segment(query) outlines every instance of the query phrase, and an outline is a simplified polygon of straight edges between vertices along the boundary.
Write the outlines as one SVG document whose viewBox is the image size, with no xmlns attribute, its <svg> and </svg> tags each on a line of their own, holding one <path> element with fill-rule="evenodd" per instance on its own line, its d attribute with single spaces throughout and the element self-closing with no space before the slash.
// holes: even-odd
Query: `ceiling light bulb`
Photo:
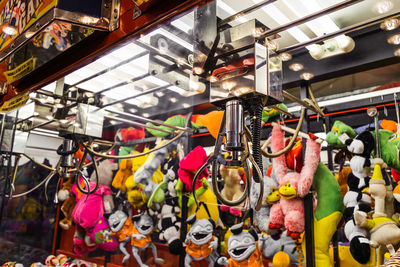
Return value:
<svg viewBox="0 0 400 267">
<path fill-rule="evenodd" d="M 388 12 L 389 11 L 393 8 L 393 4 L 391 0 L 380 0 L 380 1 L 376 3 L 373 7 L 373 11 L 379 14 L 383 14 Z"/>
<path fill-rule="evenodd" d="M 400 57 L 400 48 L 396 50 L 395 49 L 394 55 L 398 57 Z"/>
<path fill-rule="evenodd" d="M 57 104 L 56 102 L 55 107 L 59 109 L 60 108 L 64 108 L 64 104 L 58 103 Z"/>
<path fill-rule="evenodd" d="M 300 75 L 300 79 L 301 78 L 305 80 L 310 80 L 315 76 L 311 73 L 307 72 L 303 73 Z"/>
<path fill-rule="evenodd" d="M 400 44 L 400 34 L 395 34 L 388 38 L 388 40 L 387 40 L 389 44 L 398 45 Z"/>
<path fill-rule="evenodd" d="M 48 120 L 52 120 L 55 118 L 51 115 L 47 115 L 46 118 Z"/>
<path fill-rule="evenodd" d="M 293 71 L 296 71 L 294 72 L 302 70 L 304 67 L 302 64 L 298 63 L 294 63 L 290 65 L 289 68 L 290 69 Z"/>
<path fill-rule="evenodd" d="M 266 45 L 268 48 L 269 49 L 273 51 L 275 51 L 279 48 L 278 43 L 272 40 L 268 40 L 266 43 Z"/>
<path fill-rule="evenodd" d="M 400 25 L 400 21 L 398 19 L 394 18 L 390 18 L 383 21 L 380 26 L 381 29 L 384 30 L 388 31 L 393 30 L 399 27 Z"/>
<path fill-rule="evenodd" d="M 204 69 L 200 67 L 194 67 L 193 70 L 194 73 L 198 75 L 202 74 L 204 71 Z"/>
<path fill-rule="evenodd" d="M 189 108 L 191 105 L 187 103 L 184 103 L 183 106 L 185 108 Z"/>
<path fill-rule="evenodd" d="M 143 113 L 142 116 L 147 117 L 151 116 L 150 115 L 149 113 Z"/>
<path fill-rule="evenodd" d="M 292 57 L 289 53 L 285 52 L 280 54 L 279 55 L 280 59 L 283 61 L 288 61 L 292 59 Z"/>
<path fill-rule="evenodd" d="M 7 35 L 13 36 L 17 34 L 18 32 L 16 27 L 15 26 L 7 25 L 8 26 L 4 26 L 2 29 L 3 33 Z"/>
<path fill-rule="evenodd" d="M 179 100 L 177 98 L 173 97 L 172 96 L 169 100 L 173 103 L 175 103 Z"/>
</svg>

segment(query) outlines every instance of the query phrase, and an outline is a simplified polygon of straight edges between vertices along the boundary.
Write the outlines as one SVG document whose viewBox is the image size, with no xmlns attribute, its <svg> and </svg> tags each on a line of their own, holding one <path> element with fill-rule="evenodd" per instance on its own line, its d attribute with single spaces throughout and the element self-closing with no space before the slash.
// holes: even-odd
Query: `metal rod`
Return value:
<svg viewBox="0 0 400 267">
<path fill-rule="evenodd" d="M 222 27 L 224 25 L 228 23 L 236 20 L 240 17 L 244 16 L 266 5 L 267 5 L 277 1 L 275 0 L 267 0 L 263 1 L 247 8 L 222 20 L 218 23 L 218 27 Z"/>
<path fill-rule="evenodd" d="M 138 126 L 155 130 L 163 132 L 170 134 L 173 134 L 174 132 L 162 129 L 161 129 L 144 124 L 129 120 L 117 117 L 114 117 L 106 115 L 105 114 L 104 118 L 112 120 L 114 120 L 126 123 L 132 124 Z"/>
<path fill-rule="evenodd" d="M 106 73 L 121 66 L 131 62 L 132 61 L 149 54 L 149 51 L 144 51 L 140 53 L 127 59 L 120 62 L 102 71 L 96 73 L 77 82 L 67 87 L 69 88 L 66 89 L 73 87 L 75 87 L 80 84 L 90 80 L 101 75 Z"/>
<path fill-rule="evenodd" d="M 276 52 L 277 53 L 290 52 L 295 50 L 300 49 L 309 45 L 324 41 L 328 39 L 330 39 L 340 35 L 346 34 L 366 27 L 377 23 L 381 21 L 389 18 L 396 17 L 400 15 L 400 11 L 395 13 L 391 14 L 372 19 L 352 25 L 341 29 L 335 32 L 326 34 L 322 36 L 314 38 L 308 41 L 290 46 L 282 49 Z"/>
<path fill-rule="evenodd" d="M 132 96 L 130 96 L 126 98 L 112 102 L 102 106 L 102 108 L 104 108 L 110 106 L 127 101 L 128 100 L 152 93 L 154 92 L 163 90 L 172 85 L 169 84 L 167 85 L 158 87 L 147 90 Z"/>
<path fill-rule="evenodd" d="M 19 124 L 23 122 L 32 118 L 36 117 L 36 115 L 32 115 L 24 119 L 17 121 L 16 124 Z"/>
<path fill-rule="evenodd" d="M 347 0 L 337 4 L 321 10 L 306 16 L 290 22 L 273 29 L 268 30 L 261 35 L 258 39 L 264 39 L 267 37 L 286 30 L 295 26 L 302 24 L 320 17 L 353 5 L 359 2 L 364 1 L 362 0 Z"/>
<path fill-rule="evenodd" d="M 107 88 L 101 90 L 95 93 L 95 95 L 98 95 L 103 93 L 125 85 L 136 82 L 137 81 L 141 80 L 151 75 L 149 73 L 145 73 L 145 74 L 133 78 L 128 81 L 121 82 L 117 84 Z"/>
<path fill-rule="evenodd" d="M 108 112 L 123 116 L 131 117 L 131 118 L 143 121 L 148 122 L 155 124 L 164 126 L 177 130 L 179 130 L 192 133 L 194 131 L 191 129 L 187 129 L 180 127 L 167 124 L 154 120 L 153 120 L 136 115 L 123 112 L 116 111 L 114 110 L 107 109 L 104 111 Z"/>
<path fill-rule="evenodd" d="M 308 109 L 309 109 L 314 112 L 319 114 L 319 113 L 313 106 L 306 102 L 287 92 L 288 91 L 283 91 L 283 96 L 288 99 L 299 104 Z M 319 115 L 323 116 L 325 115 L 321 115 L 321 114 Z"/>
<path fill-rule="evenodd" d="M 33 130 L 37 128 L 39 128 L 46 125 L 51 123 L 55 121 L 54 119 L 47 121 L 37 125 L 29 129 L 24 131 L 24 132 L 28 132 Z"/>
</svg>

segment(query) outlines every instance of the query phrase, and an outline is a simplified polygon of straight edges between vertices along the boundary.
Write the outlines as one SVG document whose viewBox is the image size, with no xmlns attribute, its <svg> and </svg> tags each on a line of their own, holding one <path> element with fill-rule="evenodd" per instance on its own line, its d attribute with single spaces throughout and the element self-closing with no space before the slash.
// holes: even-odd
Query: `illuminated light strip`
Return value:
<svg viewBox="0 0 400 267">
<path fill-rule="evenodd" d="M 181 30 L 187 33 L 189 33 L 189 31 L 194 27 L 190 26 L 184 22 L 180 19 L 178 19 L 176 20 L 172 22 L 171 21 L 171 25 L 172 25 Z"/>
<path fill-rule="evenodd" d="M 149 33 L 146 37 L 147 38 L 155 35 L 160 34 L 177 43 L 188 49 L 189 51 L 193 51 L 193 49 L 194 49 L 192 44 L 190 44 L 184 40 L 173 34 L 172 34 L 163 28 L 159 28 Z"/>
<path fill-rule="evenodd" d="M 218 7 L 231 15 L 235 14 L 238 12 L 236 11 L 224 2 L 221 0 L 217 1 L 217 3 Z M 235 20 L 238 21 L 241 23 L 247 22 L 248 20 L 244 17 L 240 17 Z"/>
<path fill-rule="evenodd" d="M 285 24 L 291 22 L 291 20 L 278 9 L 274 4 L 270 4 L 270 5 L 262 7 L 262 10 L 272 19 L 280 25 Z M 304 32 L 297 27 L 292 27 L 286 31 L 295 38 L 298 42 L 302 43 L 303 42 L 309 41 L 310 39 Z M 310 45 L 306 47 L 309 51 L 310 50 L 314 49 L 315 45 Z M 256 4 L 257 4 L 261 2 L 263 0 L 251 0 Z"/>
</svg>

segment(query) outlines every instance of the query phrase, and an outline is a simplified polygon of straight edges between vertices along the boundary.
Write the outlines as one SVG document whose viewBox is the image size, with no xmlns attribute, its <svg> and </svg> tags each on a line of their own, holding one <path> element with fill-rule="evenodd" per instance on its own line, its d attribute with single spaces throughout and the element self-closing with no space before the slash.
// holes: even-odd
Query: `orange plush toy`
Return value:
<svg viewBox="0 0 400 267">
<path fill-rule="evenodd" d="M 344 198 L 344 196 L 348 191 L 347 179 L 349 175 L 352 171 L 350 167 L 345 167 L 339 172 L 337 176 L 337 180 L 340 186 L 341 191 L 343 196 Z"/>
</svg>

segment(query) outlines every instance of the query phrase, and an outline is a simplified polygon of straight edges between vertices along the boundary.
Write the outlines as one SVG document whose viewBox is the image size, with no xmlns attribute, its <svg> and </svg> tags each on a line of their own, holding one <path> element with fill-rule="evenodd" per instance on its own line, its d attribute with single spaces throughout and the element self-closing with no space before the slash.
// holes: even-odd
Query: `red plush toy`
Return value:
<svg viewBox="0 0 400 267">
<path fill-rule="evenodd" d="M 207 160 L 207 156 L 206 152 L 203 147 L 198 146 L 190 152 L 187 156 L 181 159 L 179 163 L 178 176 L 179 178 L 185 185 L 186 190 L 190 192 L 192 191 L 192 182 L 196 173 L 200 168 Z M 207 169 L 204 170 L 200 175 L 197 180 L 196 189 L 200 188 L 202 185 L 202 179 L 208 177 L 209 173 Z"/>
</svg>

